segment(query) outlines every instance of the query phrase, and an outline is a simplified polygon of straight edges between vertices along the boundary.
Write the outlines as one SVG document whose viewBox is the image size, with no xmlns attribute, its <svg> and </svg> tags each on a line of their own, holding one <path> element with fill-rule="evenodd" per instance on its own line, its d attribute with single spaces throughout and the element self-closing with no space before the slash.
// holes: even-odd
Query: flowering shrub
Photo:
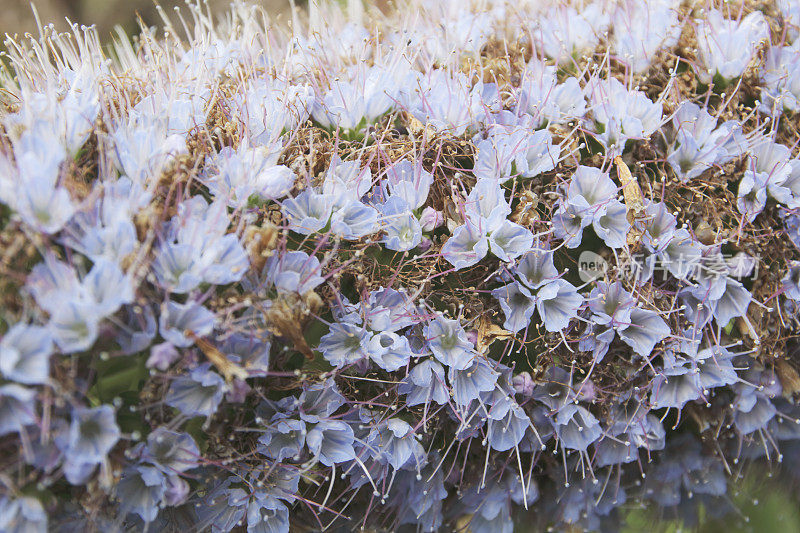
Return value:
<svg viewBox="0 0 800 533">
<path fill-rule="evenodd" d="M 731 510 L 726 494 L 746 463 L 800 461 L 800 422 L 797 329 L 800 310 L 800 160 L 798 156 L 798 10 L 794 2 L 703 5 L 669 0 L 527 3 L 411 0 L 398 11 L 366 10 L 358 0 L 295 12 L 291 27 L 238 3 L 218 24 L 198 4 L 157 30 L 104 47 L 91 27 L 8 42 L 0 124 L 0 432 L 4 454 L 0 484 L 0 530 L 290 531 L 327 529 L 511 531 L 517 518 L 535 529 L 596 530 L 619 524 L 632 504 L 657 506 L 692 525 L 702 505 L 708 515 Z"/>
</svg>

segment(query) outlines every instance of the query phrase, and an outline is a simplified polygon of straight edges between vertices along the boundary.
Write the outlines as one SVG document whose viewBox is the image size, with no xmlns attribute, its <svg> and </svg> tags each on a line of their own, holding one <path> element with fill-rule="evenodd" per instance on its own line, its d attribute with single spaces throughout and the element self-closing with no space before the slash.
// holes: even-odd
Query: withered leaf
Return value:
<svg viewBox="0 0 800 533">
<path fill-rule="evenodd" d="M 621 157 L 618 155 L 615 159 L 618 177 L 623 191 L 624 201 L 627 208 L 627 219 L 631 226 L 628 232 L 627 239 L 627 245 L 633 249 L 638 248 L 643 231 L 637 227 L 636 221 L 643 214 L 644 208 L 644 201 L 642 192 L 638 183 Z"/>
<path fill-rule="evenodd" d="M 214 366 L 216 367 L 228 382 L 232 381 L 234 378 L 242 380 L 246 379 L 249 375 L 247 371 L 237 364 L 231 361 L 218 349 L 207 340 L 197 336 L 193 331 L 186 331 L 185 335 L 192 339 L 197 346 Z"/>
<path fill-rule="evenodd" d="M 512 337 L 512 333 L 491 322 L 487 317 L 480 317 L 478 325 L 478 330 L 477 349 L 478 353 L 485 353 L 491 344 L 496 340 L 502 340 Z"/>
</svg>

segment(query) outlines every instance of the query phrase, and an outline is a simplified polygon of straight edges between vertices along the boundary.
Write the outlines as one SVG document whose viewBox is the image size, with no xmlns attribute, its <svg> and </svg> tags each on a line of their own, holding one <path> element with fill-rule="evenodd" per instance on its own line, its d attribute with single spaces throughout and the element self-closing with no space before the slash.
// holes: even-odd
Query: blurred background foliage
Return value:
<svg viewBox="0 0 800 533">
<path fill-rule="evenodd" d="M 722 519 L 713 518 L 709 512 L 698 517 L 698 524 L 688 528 L 679 522 L 663 516 L 656 508 L 638 508 L 633 503 L 626 517 L 627 524 L 622 527 L 623 533 L 646 531 L 653 533 L 675 533 L 688 530 L 700 533 L 715 533 L 721 531 L 728 533 L 769 533 L 800 532 L 800 509 L 797 504 L 795 489 L 788 490 L 785 484 L 761 475 L 749 476 L 737 487 L 731 487 L 729 498 L 739 511 Z M 59 29 L 67 29 L 66 19 L 85 25 L 96 25 L 102 39 L 109 40 L 115 26 L 120 25 L 130 34 L 138 32 L 138 17 L 148 26 L 159 24 L 160 19 L 153 0 L 34 0 L 40 21 L 44 23 L 52 23 Z M 38 30 L 31 3 L 26 0 L 0 0 L 0 34 L 19 35 Z M 261 4 L 275 16 L 287 16 L 291 8 L 290 0 L 249 0 Z M 212 13 L 220 13 L 226 9 L 232 0 L 207 0 Z M 167 9 L 185 5 L 185 0 L 158 0 Z M 385 0 L 366 0 L 383 8 L 389 3 Z M 304 7 L 306 0 L 295 0 L 296 6 Z"/>
</svg>

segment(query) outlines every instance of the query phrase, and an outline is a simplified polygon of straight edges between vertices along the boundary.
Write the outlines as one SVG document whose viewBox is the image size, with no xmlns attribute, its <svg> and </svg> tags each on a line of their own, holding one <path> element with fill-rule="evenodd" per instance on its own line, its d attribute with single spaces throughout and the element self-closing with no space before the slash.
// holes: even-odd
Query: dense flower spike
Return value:
<svg viewBox="0 0 800 533">
<path fill-rule="evenodd" d="M 101 43 L 94 29 L 74 26 L 64 35 L 47 25 L 38 36 L 5 41 L 0 114 L 0 434 L 7 458 L 0 470 L 0 531 L 149 530 L 284 532 L 292 530 L 511 531 L 520 523 L 534 531 L 619 530 L 634 509 L 656 506 L 691 528 L 698 517 L 733 511 L 745 463 L 795 484 L 800 426 L 797 329 L 800 325 L 800 145 L 796 124 L 800 98 L 800 13 L 794 1 L 755 2 L 419 0 L 381 10 L 354 1 L 311 1 L 292 11 L 290 26 L 238 1 L 225 19 L 212 20 L 200 1 L 181 12 L 180 24 L 164 15 L 164 34 L 145 27 L 137 38 Z"/>
</svg>

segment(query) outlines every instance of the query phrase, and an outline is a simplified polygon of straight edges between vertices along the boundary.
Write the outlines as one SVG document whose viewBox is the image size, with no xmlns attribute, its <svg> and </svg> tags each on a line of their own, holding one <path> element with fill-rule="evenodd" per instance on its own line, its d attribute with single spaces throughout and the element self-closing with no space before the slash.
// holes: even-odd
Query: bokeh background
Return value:
<svg viewBox="0 0 800 533">
<path fill-rule="evenodd" d="M 137 32 L 137 16 L 141 16 L 147 25 L 157 24 L 160 19 L 156 11 L 154 0 L 33 0 L 42 23 L 53 23 L 60 28 L 66 28 L 66 18 L 81 24 L 96 25 L 102 37 L 109 37 L 115 25 L 121 25 L 130 33 Z M 0 35 L 9 34 L 20 34 L 36 31 L 37 27 L 30 0 L 0 0 Z M 274 14 L 290 12 L 290 0 L 250 0 L 265 6 Z M 232 0 L 207 0 L 211 10 L 216 13 L 224 11 L 230 4 Z M 185 6 L 184 0 L 159 0 L 160 5 L 170 9 L 176 6 Z M 296 0 L 296 5 L 305 5 L 305 0 Z"/>
</svg>

